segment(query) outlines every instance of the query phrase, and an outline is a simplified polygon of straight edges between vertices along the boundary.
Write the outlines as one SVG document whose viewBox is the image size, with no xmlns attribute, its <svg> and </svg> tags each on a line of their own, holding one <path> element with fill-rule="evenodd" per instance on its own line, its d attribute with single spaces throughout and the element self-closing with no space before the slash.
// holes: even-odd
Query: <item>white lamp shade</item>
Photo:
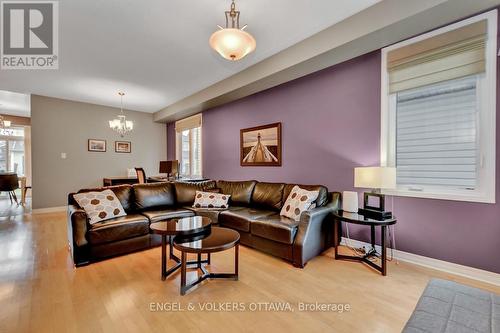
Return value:
<svg viewBox="0 0 500 333">
<path fill-rule="evenodd" d="M 354 187 L 364 188 L 379 189 L 392 189 L 396 187 L 396 168 L 392 167 L 358 167 L 354 169 Z"/>
</svg>

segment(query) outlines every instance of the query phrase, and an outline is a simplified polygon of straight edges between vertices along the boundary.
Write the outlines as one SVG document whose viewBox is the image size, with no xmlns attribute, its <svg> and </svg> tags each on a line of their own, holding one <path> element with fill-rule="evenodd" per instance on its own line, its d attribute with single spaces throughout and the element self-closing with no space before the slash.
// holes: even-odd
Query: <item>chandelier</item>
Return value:
<svg viewBox="0 0 500 333">
<path fill-rule="evenodd" d="M 0 115 L 0 128 L 5 130 L 7 128 L 11 126 L 11 121 L 7 120 L 6 121 L 2 115 Z"/>
<path fill-rule="evenodd" d="M 123 96 L 126 94 L 122 92 L 117 92 L 120 96 L 121 104 L 121 111 L 117 119 L 110 120 L 109 123 L 110 128 L 120 134 L 121 138 L 122 137 L 127 133 L 133 130 L 133 122 L 128 120 L 126 120 L 126 116 L 124 115 L 123 108 Z"/>
<path fill-rule="evenodd" d="M 212 34 L 209 40 L 210 46 L 222 56 L 226 59 L 235 61 L 241 59 L 256 49 L 256 42 L 253 36 L 244 30 L 248 25 L 243 26 L 240 30 L 239 21 L 240 12 L 236 11 L 235 2 L 232 0 L 230 11 L 225 11 L 226 23 L 226 27 L 224 28 L 218 25 L 220 30 L 217 31 Z"/>
</svg>

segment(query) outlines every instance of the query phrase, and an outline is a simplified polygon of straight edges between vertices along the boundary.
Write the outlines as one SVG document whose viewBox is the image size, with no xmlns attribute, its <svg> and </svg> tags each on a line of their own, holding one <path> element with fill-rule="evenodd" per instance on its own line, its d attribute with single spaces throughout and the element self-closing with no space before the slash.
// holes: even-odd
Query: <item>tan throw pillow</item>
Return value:
<svg viewBox="0 0 500 333">
<path fill-rule="evenodd" d="M 230 195 L 223 194 L 219 193 L 208 192 L 196 191 L 195 200 L 193 206 L 195 208 L 228 208 L 228 202 Z"/>
<path fill-rule="evenodd" d="M 100 192 L 94 192 L 78 193 L 73 196 L 77 202 L 85 211 L 89 218 L 89 223 L 94 224 L 98 222 L 113 218 L 127 215 L 123 208 L 123 207 L 113 191 L 108 189 Z"/>
<path fill-rule="evenodd" d="M 299 221 L 302 213 L 303 212 L 308 210 L 312 204 L 317 198 L 319 194 L 319 191 L 309 191 L 302 189 L 298 186 L 295 186 L 290 193 L 280 213 L 280 215 L 288 217 L 295 220 L 295 221 Z"/>
</svg>

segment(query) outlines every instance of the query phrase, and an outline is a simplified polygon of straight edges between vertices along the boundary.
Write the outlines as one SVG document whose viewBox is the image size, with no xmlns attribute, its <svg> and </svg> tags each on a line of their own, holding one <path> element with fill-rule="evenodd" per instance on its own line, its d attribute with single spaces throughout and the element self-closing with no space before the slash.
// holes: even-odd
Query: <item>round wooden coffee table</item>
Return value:
<svg viewBox="0 0 500 333">
<path fill-rule="evenodd" d="M 161 235 L 162 239 L 161 277 L 163 281 L 168 276 L 181 267 L 181 259 L 174 255 L 173 250 L 173 242 L 174 236 L 180 236 L 184 237 L 189 236 L 193 236 L 209 232 L 211 228 L 211 220 L 210 218 L 197 216 L 152 223 L 150 227 L 152 233 Z M 169 243 L 170 247 L 169 258 L 175 261 L 176 265 L 167 270 L 167 260 L 166 255 L 167 237 L 169 237 Z M 210 256 L 201 262 L 210 264 Z M 194 262 L 188 262 L 187 265 L 198 264 L 198 260 Z"/>
<path fill-rule="evenodd" d="M 229 279 L 238 280 L 238 266 L 239 246 L 240 236 L 238 232 L 228 228 L 212 227 L 209 233 L 199 235 L 191 237 L 176 236 L 174 240 L 174 247 L 181 252 L 181 282 L 180 291 L 181 295 L 185 295 L 188 290 L 206 279 Z M 235 247 L 234 268 L 234 273 L 218 273 L 208 272 L 204 266 L 200 255 L 204 253 L 208 254 L 223 251 Z M 195 281 L 186 285 L 187 253 L 195 253 L 198 255 L 197 266 L 196 268 L 201 270 L 203 274 Z"/>
</svg>

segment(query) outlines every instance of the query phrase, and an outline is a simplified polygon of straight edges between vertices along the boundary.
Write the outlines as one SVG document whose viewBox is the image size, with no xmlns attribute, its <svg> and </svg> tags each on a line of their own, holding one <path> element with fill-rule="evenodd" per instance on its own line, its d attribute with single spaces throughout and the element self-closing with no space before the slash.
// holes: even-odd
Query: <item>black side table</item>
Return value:
<svg viewBox="0 0 500 333">
<path fill-rule="evenodd" d="M 240 236 L 238 232 L 231 229 L 218 227 L 213 227 L 209 232 L 192 237 L 179 235 L 174 238 L 174 247 L 181 252 L 182 259 L 181 276 L 181 284 L 180 291 L 181 295 L 185 295 L 187 291 L 196 285 L 207 279 L 229 279 L 238 280 L 239 252 L 239 246 Z M 202 264 L 201 254 L 205 253 L 208 254 L 222 251 L 235 247 L 234 268 L 234 273 L 220 273 L 208 272 Z M 186 264 L 188 264 L 187 257 L 187 253 L 196 253 L 198 258 L 197 263 L 197 269 L 201 270 L 202 274 L 196 281 L 186 284 Z"/>
<path fill-rule="evenodd" d="M 202 234 L 210 231 L 212 221 L 208 217 L 193 216 L 194 217 L 189 217 L 152 223 L 150 227 L 151 232 L 157 234 L 161 235 L 162 239 L 161 277 L 163 281 L 171 274 L 181 267 L 182 264 L 181 259 L 176 256 L 173 252 L 173 244 L 174 236 L 192 236 Z M 176 265 L 167 270 L 167 257 L 166 253 L 167 241 L 167 237 L 169 237 L 169 242 L 170 248 L 169 257 L 176 262 Z M 191 261 L 187 262 L 188 265 L 199 264 L 200 257 L 198 261 Z M 207 259 L 201 261 L 204 263 L 210 264 L 210 255 L 208 255 Z"/>
<path fill-rule="evenodd" d="M 397 220 L 394 216 L 392 218 L 380 220 L 369 218 L 357 213 L 351 213 L 340 210 L 335 212 L 334 213 L 334 240 L 338 242 L 340 230 L 341 226 L 341 222 L 352 223 L 354 224 L 370 226 L 371 230 L 371 242 L 372 250 L 367 253 L 363 256 L 351 256 L 338 254 L 338 243 L 335 246 L 335 259 L 359 261 L 367 264 L 378 271 L 382 273 L 383 277 L 387 275 L 387 227 L 396 224 Z M 368 259 L 373 255 L 375 247 L 375 227 L 381 226 L 381 246 L 382 250 L 381 259 L 381 267 Z"/>
</svg>

